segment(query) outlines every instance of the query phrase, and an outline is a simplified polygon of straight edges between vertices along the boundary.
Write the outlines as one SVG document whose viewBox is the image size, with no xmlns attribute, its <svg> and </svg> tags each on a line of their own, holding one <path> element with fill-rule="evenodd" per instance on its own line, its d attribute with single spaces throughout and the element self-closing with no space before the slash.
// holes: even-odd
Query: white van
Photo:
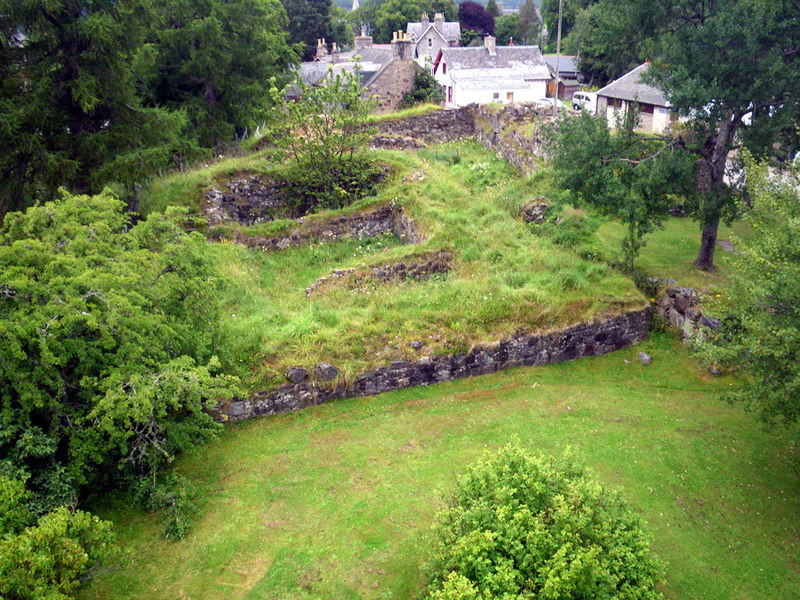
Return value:
<svg viewBox="0 0 800 600">
<path fill-rule="evenodd" d="M 596 114 L 597 108 L 597 94 L 593 92 L 576 91 L 572 96 L 573 110 L 578 111 L 582 109 L 593 115 Z"/>
</svg>

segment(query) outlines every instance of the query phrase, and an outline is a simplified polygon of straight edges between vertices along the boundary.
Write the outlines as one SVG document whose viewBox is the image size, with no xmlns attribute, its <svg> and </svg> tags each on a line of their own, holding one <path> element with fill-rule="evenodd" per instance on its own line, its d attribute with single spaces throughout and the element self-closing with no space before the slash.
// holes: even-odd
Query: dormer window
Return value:
<svg viewBox="0 0 800 600">
<path fill-rule="evenodd" d="M 432 47 L 432 38 L 428 38 L 428 47 Z"/>
</svg>

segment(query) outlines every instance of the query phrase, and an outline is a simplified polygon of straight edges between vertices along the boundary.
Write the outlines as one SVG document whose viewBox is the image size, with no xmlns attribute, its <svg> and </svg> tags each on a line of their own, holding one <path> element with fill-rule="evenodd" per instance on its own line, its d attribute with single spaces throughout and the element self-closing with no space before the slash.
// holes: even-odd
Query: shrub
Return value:
<svg viewBox="0 0 800 600">
<path fill-rule="evenodd" d="M 662 597 L 656 590 L 658 568 L 649 553 L 648 542 L 636 517 L 617 493 L 609 490 L 592 478 L 588 472 L 568 459 L 560 463 L 551 458 L 530 454 L 515 445 L 508 445 L 495 454 L 487 454 L 461 477 L 446 509 L 440 513 L 435 530 L 436 542 L 429 567 L 431 572 L 430 597 L 437 600 L 507 598 L 586 599 L 619 598 L 653 599 Z"/>
<path fill-rule="evenodd" d="M 404 93 L 400 106 L 405 108 L 421 104 L 429 103 L 440 104 L 444 99 L 442 88 L 430 72 L 426 70 L 418 70 L 415 75 L 414 84 L 409 92 Z"/>
</svg>

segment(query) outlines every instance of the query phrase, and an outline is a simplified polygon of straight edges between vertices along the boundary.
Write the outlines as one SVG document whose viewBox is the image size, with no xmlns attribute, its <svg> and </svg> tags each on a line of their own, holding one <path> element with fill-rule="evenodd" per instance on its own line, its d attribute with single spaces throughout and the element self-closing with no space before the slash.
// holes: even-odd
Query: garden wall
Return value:
<svg viewBox="0 0 800 600">
<path fill-rule="evenodd" d="M 415 386 L 432 384 L 454 379 L 476 376 L 522 366 L 541 365 L 608 353 L 647 338 L 651 315 L 650 306 L 600 321 L 572 326 L 556 332 L 520 335 L 498 342 L 478 345 L 466 353 L 426 356 L 414 361 L 397 361 L 357 376 L 352 383 L 337 385 L 306 381 L 256 393 L 248 399 L 230 401 L 218 406 L 215 416 L 219 421 L 238 421 L 254 417 L 277 414 L 297 410 L 341 398 L 370 395 Z"/>
</svg>

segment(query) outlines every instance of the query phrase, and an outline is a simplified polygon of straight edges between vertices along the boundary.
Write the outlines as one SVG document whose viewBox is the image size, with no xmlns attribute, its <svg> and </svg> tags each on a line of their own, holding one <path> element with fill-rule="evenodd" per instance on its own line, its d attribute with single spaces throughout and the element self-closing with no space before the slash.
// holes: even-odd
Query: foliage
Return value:
<svg viewBox="0 0 800 600">
<path fill-rule="evenodd" d="M 227 351 L 220 337 L 220 317 L 217 298 L 221 285 L 205 256 L 205 238 L 199 233 L 184 233 L 185 218 L 177 209 L 164 216 L 157 214 L 132 226 L 123 204 L 107 192 L 94 197 L 64 194 L 63 199 L 6 216 L 0 232 L 0 395 L 0 472 L 24 480 L 33 494 L 31 504 L 39 515 L 58 505 L 73 502 L 77 494 L 109 483 L 155 474 L 177 454 L 214 435 L 217 427 L 208 411 L 216 399 L 229 394 L 230 380 L 211 374 L 220 365 L 213 353 Z"/>
<path fill-rule="evenodd" d="M 785 160 L 792 146 L 798 143 L 797 129 L 800 91 L 800 29 L 800 0 L 773 2 L 766 0 L 721 0 L 714 2 L 698 0 L 603 0 L 588 10 L 596 19 L 594 32 L 582 40 L 581 59 L 596 57 L 610 78 L 616 74 L 609 71 L 632 61 L 651 60 L 648 76 L 680 113 L 691 118 L 692 126 L 686 144 L 698 157 L 698 182 L 693 217 L 702 223 L 703 231 L 696 265 L 702 269 L 713 270 L 718 224 L 734 212 L 739 191 L 728 183 L 737 179 L 729 167 L 728 154 L 743 142 L 759 156 L 774 156 Z M 619 57 L 627 59 L 609 66 L 605 61 L 622 47 Z"/>
<path fill-rule="evenodd" d="M 561 121 L 551 138 L 552 162 L 557 181 L 575 194 L 579 202 L 593 207 L 602 213 L 619 218 L 627 227 L 627 234 L 622 244 L 625 266 L 631 274 L 634 269 L 634 260 L 644 243 L 644 237 L 663 223 L 672 204 L 669 195 L 685 191 L 692 183 L 692 162 L 689 154 L 681 150 L 676 140 L 665 146 L 637 135 L 634 130 L 638 115 L 632 111 L 621 117 L 616 132 L 612 132 L 604 118 L 596 118 L 583 111 L 580 116 Z"/>
<path fill-rule="evenodd" d="M 495 19 L 495 30 L 496 42 L 498 46 L 504 46 L 509 45 L 510 41 L 516 34 L 519 21 L 518 13 L 512 13 L 508 15 L 501 16 Z"/>
<path fill-rule="evenodd" d="M 599 0 L 562 0 L 562 21 L 561 25 L 562 35 L 562 42 L 569 34 L 573 30 L 578 14 L 589 6 L 596 3 Z M 541 15 L 543 22 L 549 33 L 551 41 L 555 40 L 558 29 L 559 0 L 541 0 Z"/>
<path fill-rule="evenodd" d="M 373 183 L 374 169 L 361 154 L 369 139 L 376 129 L 368 124 L 369 113 L 376 104 L 375 98 L 366 98 L 357 64 L 352 72 L 334 72 L 332 67 L 316 87 L 306 84 L 298 74 L 292 85 L 300 96 L 297 102 L 280 102 L 285 96 L 285 91 L 279 90 L 273 82 L 271 93 L 276 107 L 272 121 L 279 125 L 272 135 L 275 143 L 286 150 L 292 160 L 284 180 L 292 192 L 288 196 L 303 213 L 315 205 L 340 208 L 366 193 L 366 187 Z"/>
<path fill-rule="evenodd" d="M 143 479 L 137 487 L 136 494 L 139 499 L 149 511 L 161 513 L 164 523 L 162 533 L 166 539 L 182 539 L 193 524 L 199 512 L 198 498 L 199 494 L 197 487 L 194 483 L 175 471 L 169 471 L 163 477 L 156 479 Z"/>
<path fill-rule="evenodd" d="M 519 10 L 515 38 L 517 44 L 534 44 L 540 41 L 542 30 L 542 23 L 538 8 L 534 0 L 526 0 Z"/>
<path fill-rule="evenodd" d="M 401 103 L 401 108 L 411 107 L 420 104 L 426 104 L 430 103 L 437 104 L 441 103 L 444 99 L 443 93 L 441 87 L 432 74 L 425 70 L 417 70 L 415 74 L 414 83 L 411 90 L 403 95 L 403 99 Z"/>
<path fill-rule="evenodd" d="M 753 231 L 750 241 L 735 240 L 737 253 L 733 258 L 732 289 L 716 310 L 724 325 L 702 346 L 708 358 L 728 367 L 740 369 L 747 375 L 746 384 L 728 393 L 726 398 L 742 402 L 768 424 L 779 422 L 789 425 L 800 421 L 800 197 L 797 172 L 787 181 L 777 181 L 769 175 L 766 166 L 751 162 L 747 172 L 747 186 L 752 199 L 752 209 L 743 211 L 743 218 Z"/>
<path fill-rule="evenodd" d="M 610 10 L 606 4 L 596 3 L 577 13 L 574 27 L 572 33 L 578 37 L 578 67 L 584 79 L 589 85 L 602 87 L 611 81 L 620 77 L 643 61 L 640 48 L 643 39 L 642 35 L 648 29 L 641 29 L 636 32 L 626 27 L 629 21 L 621 18 L 617 8 Z M 629 40 L 625 45 L 620 43 L 621 38 Z M 630 38 L 635 32 L 638 37 L 634 40 Z"/>
<path fill-rule="evenodd" d="M 488 0 L 485 6 L 485 9 L 487 13 L 496 19 L 500 16 L 500 12 L 496 0 Z"/>
<path fill-rule="evenodd" d="M 352 42 L 353 35 L 350 26 L 343 26 L 341 10 L 330 0 L 281 0 L 288 17 L 288 23 L 289 41 L 294 44 L 302 43 L 302 60 L 307 61 L 314 59 L 318 39 L 325 39 L 327 44 L 334 42 L 340 45 L 345 45 Z"/>
<path fill-rule="evenodd" d="M 23 519 L 17 522 L 9 522 L 7 515 L 0 524 L 0 597 L 9 600 L 37 600 L 41 599 L 66 600 L 72 598 L 79 585 L 103 567 L 115 561 L 119 557 L 110 523 L 83 511 L 72 511 L 66 507 L 60 507 L 42 517 L 35 524 L 26 507 L 27 493 L 22 481 L 9 479 L 0 475 L 0 507 L 18 517 L 24 515 Z"/>
<path fill-rule="evenodd" d="M 354 17 L 359 23 L 364 24 L 371 33 L 377 43 L 389 43 L 392 39 L 392 32 L 400 30 L 406 31 L 408 22 L 420 22 L 422 13 L 427 12 L 432 23 L 435 13 L 442 13 L 446 21 L 457 21 L 458 9 L 454 0 L 386 0 L 380 1 L 364 2 Z"/>
<path fill-rule="evenodd" d="M 484 36 L 494 34 L 494 17 L 485 10 L 483 6 L 470 0 L 465 0 L 458 5 L 458 17 L 462 30 L 472 30 Z"/>
<path fill-rule="evenodd" d="M 431 566 L 430 598 L 437 600 L 508 598 L 662 598 L 657 590 L 658 568 L 649 553 L 648 541 L 637 518 L 619 494 L 607 489 L 570 458 L 561 463 L 541 455 L 532 455 L 517 445 L 509 444 L 496 453 L 487 453 L 460 478 L 446 509 L 439 514 L 435 532 L 436 541 Z"/>
<path fill-rule="evenodd" d="M 150 101 L 154 105 L 184 111 L 189 117 L 190 135 L 196 136 L 203 147 L 213 147 L 255 129 L 266 117 L 269 100 L 269 79 L 273 76 L 285 79 L 285 74 L 298 59 L 287 43 L 287 18 L 279 0 L 188 0 L 169 0 L 157 3 L 156 18 L 152 39 L 139 53 L 139 70 L 143 72 Z"/>
<path fill-rule="evenodd" d="M 64 2 L 0 0 L 0 140 L 0 214 L 30 205 L 37 199 L 51 199 L 61 184 L 78 191 L 98 191 L 105 182 L 119 181 L 129 188 L 154 171 L 172 165 L 174 156 L 187 150 L 180 134 L 186 121 L 183 115 L 158 108 L 144 108 L 137 93 L 132 59 L 146 32 L 147 20 L 145 7 L 137 0 L 101 1 L 70 0 Z"/>
</svg>

